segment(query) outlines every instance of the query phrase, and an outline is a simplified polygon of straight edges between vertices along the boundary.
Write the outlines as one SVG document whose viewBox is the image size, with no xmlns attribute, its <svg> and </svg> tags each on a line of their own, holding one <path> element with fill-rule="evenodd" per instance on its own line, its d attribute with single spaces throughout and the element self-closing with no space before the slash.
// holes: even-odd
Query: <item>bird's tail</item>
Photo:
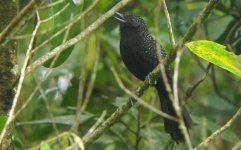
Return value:
<svg viewBox="0 0 241 150">
<path fill-rule="evenodd" d="M 159 80 L 156 86 L 156 90 L 157 89 L 161 104 L 161 107 L 162 111 L 172 116 L 176 117 L 176 113 L 174 109 L 171 101 L 169 97 L 168 92 L 167 92 L 164 84 L 160 81 Z M 184 137 L 179 127 L 179 124 L 176 122 L 166 118 L 164 118 L 164 127 L 166 132 L 170 134 L 171 138 L 177 143 L 182 142 L 184 141 Z M 191 127 L 193 123 L 191 118 L 188 112 L 184 106 L 182 108 L 182 113 L 185 125 L 187 129 L 187 131 Z"/>
</svg>

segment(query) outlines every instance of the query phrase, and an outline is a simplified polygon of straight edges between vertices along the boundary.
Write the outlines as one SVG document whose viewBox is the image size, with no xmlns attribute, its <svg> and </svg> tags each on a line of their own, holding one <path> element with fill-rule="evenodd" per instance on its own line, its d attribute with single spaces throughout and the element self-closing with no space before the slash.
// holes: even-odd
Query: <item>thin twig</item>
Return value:
<svg viewBox="0 0 241 150">
<path fill-rule="evenodd" d="M 68 141 L 72 141 L 74 142 L 70 142 L 70 144 L 73 143 L 77 143 L 79 148 L 82 150 L 85 150 L 83 149 L 84 147 L 82 140 L 81 141 L 80 137 L 73 133 L 69 132 L 62 132 L 62 133 L 56 136 L 50 138 L 44 141 L 47 143 L 55 143 L 56 141 L 66 139 Z M 39 150 L 42 144 L 42 143 L 39 144 L 31 148 L 26 149 L 28 150 Z M 72 136 L 74 139 L 74 141 L 70 139 Z M 60 147 L 63 148 L 65 147 Z"/>
<path fill-rule="evenodd" d="M 24 61 L 23 66 L 21 70 L 18 84 L 16 92 L 14 97 L 12 106 L 9 113 L 9 116 L 1 133 L 0 140 L 0 146 L 2 142 L 2 141 L 6 134 L 6 132 L 10 125 L 13 120 L 14 116 L 17 107 L 18 101 L 19 103 L 19 98 L 23 83 L 26 73 L 27 66 L 30 59 L 32 55 L 31 54 L 31 50 L 33 49 L 37 31 L 38 31 L 40 24 L 39 20 L 40 20 L 38 12 L 36 10 L 37 18 L 38 20 L 34 30 L 32 34 L 32 38 L 31 39 L 26 53 L 26 57 Z"/>
<path fill-rule="evenodd" d="M 97 127 L 103 122 L 105 117 L 107 113 L 106 111 L 103 111 L 101 115 L 95 123 L 88 131 L 86 134 L 87 135 L 89 135 L 93 133 L 94 131 L 94 129 L 95 131 Z"/>
<path fill-rule="evenodd" d="M 168 93 L 169 98 L 172 100 L 173 100 L 173 96 L 172 89 L 169 83 L 168 78 L 168 77 L 164 63 L 164 58 L 161 54 L 160 52 L 162 51 L 162 50 L 158 43 L 156 43 L 157 51 L 157 55 L 159 59 L 159 68 L 161 72 L 161 76 L 165 86 L 166 90 Z M 168 13 L 167 7 L 166 6 L 164 1 L 163 3 L 163 0 L 158 1 L 160 2 L 157 8 L 157 12 L 158 14 L 159 13 L 161 5 L 167 8 L 163 8 L 166 9 L 165 12 L 165 16 L 167 12 Z M 155 19 L 155 23 L 156 39 L 158 38 L 157 34 L 159 34 L 159 29 L 158 24 L 157 24 L 159 15 L 157 14 L 156 17 L 158 19 Z M 170 21 L 169 23 L 170 19 L 171 18 L 169 18 L 167 22 L 168 26 L 171 26 Z M 170 17 L 169 16 L 170 15 L 166 16 L 166 18 Z M 172 32 L 169 32 L 169 34 L 172 34 Z M 174 44 L 175 42 L 174 38 L 172 38 L 172 39 L 174 40 Z M 167 31 L 173 30 L 171 29 Z M 174 37 L 173 34 L 172 37 Z"/>
<path fill-rule="evenodd" d="M 139 99 L 138 95 L 135 94 L 126 88 L 119 77 L 116 71 L 113 67 L 112 65 L 111 67 L 110 67 L 113 74 L 118 84 L 122 90 L 139 103 L 143 106 L 156 113 L 161 116 L 169 119 L 175 121 L 179 121 L 174 117 L 157 109 L 150 105 L 140 98 Z"/>
<path fill-rule="evenodd" d="M 51 124 L 53 128 L 56 135 L 57 136 L 59 135 L 59 131 L 58 131 L 56 123 L 52 120 L 54 120 L 54 117 L 51 111 L 51 109 L 48 98 L 47 97 L 44 92 L 43 88 L 41 86 L 41 80 L 40 82 L 34 74 L 33 75 L 35 82 L 37 85 L 38 90 L 39 90 L 42 97 L 45 103 L 49 117 L 51 121 Z M 62 142 L 59 141 L 60 146 L 62 146 Z"/>
<path fill-rule="evenodd" d="M 193 92 L 206 78 L 212 65 L 213 64 L 209 63 L 206 69 L 205 74 L 200 78 L 202 79 L 200 79 L 193 85 L 187 89 L 186 94 L 185 100 L 187 101 L 187 99 L 191 96 Z"/>
<path fill-rule="evenodd" d="M 183 51 L 182 50 L 178 50 L 177 53 L 175 60 L 174 72 L 173 81 L 173 85 L 174 101 L 174 109 L 175 109 L 180 122 L 179 126 L 181 129 L 183 134 L 189 150 L 192 150 L 192 146 L 188 132 L 187 127 L 186 129 L 182 113 L 182 108 L 180 106 L 178 92 L 178 79 L 179 71 L 179 67 L 181 56 Z"/>
<path fill-rule="evenodd" d="M 139 106 L 138 109 L 137 120 L 137 124 L 136 122 L 137 127 L 135 128 L 137 128 L 136 135 L 135 146 L 135 150 L 139 150 L 139 146 L 141 139 L 141 132 L 140 134 L 141 130 L 141 123 L 142 109 L 144 107 Z"/>
<path fill-rule="evenodd" d="M 190 140 L 187 129 L 186 130 L 185 124 L 183 118 L 182 112 L 179 101 L 178 86 L 178 81 L 179 65 L 182 52 L 183 51 L 179 51 L 177 52 L 177 56 L 175 59 L 174 73 L 173 80 L 173 96 L 172 103 L 177 114 L 177 116 L 179 120 L 180 125 L 179 125 L 182 130 L 182 131 L 184 135 L 185 140 L 189 149 L 190 150 L 192 149 L 191 141 Z M 169 35 L 173 50 L 175 47 L 175 41 L 172 29 L 171 21 L 170 20 L 170 16 L 168 12 L 168 8 L 167 8 L 165 0 L 162 0 L 164 12 L 166 17 L 168 27 Z M 167 86 L 167 82 L 165 80 L 166 84 Z"/>
<path fill-rule="evenodd" d="M 85 10 L 78 16 L 72 19 L 67 23 L 69 24 L 64 25 L 64 27 L 62 28 L 57 32 L 53 35 L 43 42 L 37 47 L 33 50 L 33 53 L 37 51 L 39 49 L 44 46 L 48 43 L 53 39 L 59 35 L 66 30 L 72 27 L 75 23 L 79 21 L 91 11 L 96 5 L 99 1 L 100 0 L 96 0 L 88 6 L 89 7 L 85 9 L 87 10 Z"/>
<path fill-rule="evenodd" d="M 96 139 L 102 134 L 116 122 L 134 105 L 132 104 L 136 102 L 134 101 L 128 101 L 127 103 L 123 105 L 116 109 L 116 111 L 102 123 L 102 125 L 97 128 L 93 133 L 93 134 L 87 137 L 85 136 L 84 135 L 83 140 L 85 144 L 89 144 L 93 142 Z M 144 82 L 144 84 L 138 88 L 135 92 L 137 96 L 141 96 L 144 92 L 150 85 L 150 79 L 146 79 Z M 151 74 L 154 78 L 156 78 L 160 77 L 159 74 L 160 76 L 159 65 L 158 68 L 154 69 Z"/>
<path fill-rule="evenodd" d="M 192 150 L 197 150 L 202 148 L 208 146 L 209 143 L 217 136 L 232 125 L 235 120 L 241 115 L 241 106 L 238 110 L 227 123 L 217 130 L 211 135 L 202 142 Z"/>
<path fill-rule="evenodd" d="M 119 124 L 120 123 L 129 131 L 134 134 L 136 134 L 136 131 L 135 131 L 129 127 L 129 125 L 124 122 L 125 121 L 119 120 Z"/>
<path fill-rule="evenodd" d="M 224 43 L 226 46 L 227 44 L 230 50 L 231 45 L 230 47 L 231 44 L 231 41 L 234 34 L 236 30 L 240 27 L 241 23 L 241 19 L 239 19 L 232 27 L 226 37 L 224 41 Z"/>
<path fill-rule="evenodd" d="M 171 42 L 172 48 L 175 48 L 175 44 L 176 45 L 174 36 L 172 28 L 171 21 L 167 6 L 165 0 L 161 0 L 162 2 L 163 9 L 166 17 L 167 24 L 169 35 L 170 40 Z"/>
<path fill-rule="evenodd" d="M 95 30 L 101 25 L 110 17 L 117 11 L 124 6 L 129 2 L 132 0 L 122 0 L 114 6 L 108 11 L 100 17 L 93 23 L 89 26 L 83 31 L 79 34 L 73 38 L 55 48 L 48 53 L 43 56 L 32 63 L 30 67 L 27 68 L 27 73 L 28 73 L 33 70 L 37 67 L 41 65 L 53 57 L 57 54 L 65 50 L 71 46 L 75 44 L 79 41 L 81 40 Z"/>
<path fill-rule="evenodd" d="M 240 150 L 241 146 L 241 141 L 240 141 L 234 145 L 231 150 Z"/>
<path fill-rule="evenodd" d="M 37 92 L 38 90 L 37 86 L 28 98 L 24 103 L 18 110 L 13 117 L 12 120 L 16 120 L 14 119 L 19 115 L 21 111 L 23 111 L 32 99 Z"/>
<path fill-rule="evenodd" d="M 72 126 L 71 127 L 70 131 L 74 132 L 78 132 L 78 128 L 80 123 L 80 119 L 82 112 L 82 110 L 81 110 L 84 97 L 84 93 L 86 81 L 87 75 L 87 69 L 86 65 L 87 63 L 87 59 L 86 54 L 87 56 L 87 50 L 89 42 L 89 37 L 86 37 L 85 41 L 84 52 L 85 52 L 83 57 L 82 60 L 84 60 L 80 63 L 82 64 L 81 67 L 81 73 L 79 77 L 79 83 L 78 90 L 77 103 L 76 107 L 77 111 L 76 110 L 75 120 Z"/>
<path fill-rule="evenodd" d="M 44 6 L 39 7 L 40 11 L 42 9 L 44 9 L 55 6 L 56 5 L 60 4 L 66 1 L 67 0 L 59 0 L 48 4 Z"/>
<path fill-rule="evenodd" d="M 52 19 L 56 17 L 62 13 L 64 10 L 65 12 L 65 10 L 70 4 L 71 3 L 67 3 L 63 8 L 54 14 L 50 16 L 50 17 L 40 21 L 43 22 L 41 23 L 47 22 Z"/>
<path fill-rule="evenodd" d="M 212 66 L 211 71 L 211 80 L 212 78 L 211 82 L 212 80 L 212 85 L 216 94 L 221 98 L 231 104 L 236 107 L 237 106 L 233 103 L 232 99 L 231 99 L 225 95 L 223 95 L 223 94 L 219 89 L 219 87 L 216 80 L 215 70 L 214 66 Z"/>
<path fill-rule="evenodd" d="M 29 103 L 29 101 L 30 103 L 33 97 L 36 93 L 38 91 L 38 87 L 36 87 L 33 91 L 32 93 L 24 103 L 12 117 L 11 121 L 12 121 L 19 115 L 22 110 L 24 110 Z M 47 77 L 51 74 L 52 70 L 53 69 L 49 69 L 44 76 L 41 82 L 40 82 L 39 81 L 39 86 L 41 86 L 41 83 L 42 81 L 46 80 Z M 57 60 L 59 56 L 60 55 L 56 55 L 51 63 L 49 68 L 52 68 L 55 63 Z M 65 34 L 65 39 L 64 37 L 63 42 L 65 42 L 68 34 L 69 32 L 69 30 L 67 30 Z M 41 22 L 42 24 L 41 20 L 39 20 L 37 25 L 40 26 Z M 38 19 L 40 19 L 38 12 L 37 13 Z M 33 49 L 32 49 L 30 53 L 31 53 Z M 35 36 L 37 35 L 36 33 Z M 34 48 L 33 46 L 32 48 Z"/>
<path fill-rule="evenodd" d="M 180 43 L 175 46 L 177 47 L 173 49 L 168 57 L 165 61 L 166 61 L 166 65 L 170 65 L 174 60 L 174 59 L 176 56 L 178 49 L 182 49 L 185 43 L 192 39 L 192 38 L 195 34 L 200 24 L 202 24 L 207 18 L 211 12 L 215 7 L 220 0 L 210 0 L 206 6 L 199 15 L 193 23 L 189 28 L 187 32 L 185 34 L 183 38 L 180 42 Z"/>
<path fill-rule="evenodd" d="M 110 131 L 115 137 L 119 138 L 119 141 L 123 143 L 121 144 L 125 146 L 126 147 L 122 149 L 128 150 L 132 150 L 129 148 L 129 143 L 128 139 L 123 136 L 122 135 L 121 133 L 116 130 L 115 130 L 111 128 Z M 114 142 L 113 144 L 115 144 Z"/>
<path fill-rule="evenodd" d="M 133 106 L 131 102 L 129 100 L 129 102 L 119 107 L 107 120 L 103 122 L 103 124 L 96 129 L 93 133 L 92 135 L 87 138 L 84 135 L 83 140 L 83 142 L 86 144 L 90 144 L 102 134 L 116 122 Z M 197 18 L 196 22 L 201 23 L 206 19 L 211 12 L 215 5 L 219 0 L 210 0 L 210 1 L 208 4 L 201 13 L 200 17 Z M 143 84 L 136 90 L 137 96 L 141 96 L 144 92 L 150 85 L 150 78 L 149 80 L 145 80 Z M 156 79 L 160 77 L 161 73 L 160 69 L 160 65 L 158 65 L 149 75 L 153 76 L 153 80 L 155 81 Z M 191 39 L 194 35 L 196 31 L 195 29 L 193 32 L 193 27 L 191 27 L 198 23 L 193 23 L 195 24 L 190 27 L 190 29 L 185 35 L 189 38 L 184 38 L 186 39 L 181 41 L 187 42 L 186 41 L 187 39 Z M 170 55 L 168 59 L 170 63 L 171 62 L 173 61 L 173 57 L 171 56 Z M 130 1 L 127 1 L 124 5 L 128 2 Z"/>
<path fill-rule="evenodd" d="M 87 88 L 85 97 L 84 97 L 81 109 L 81 113 L 83 113 L 87 106 L 92 92 L 94 85 L 96 77 L 97 69 L 99 62 L 99 46 L 97 48 L 96 55 L 98 56 L 96 56 L 92 72 L 89 83 Z M 96 44 L 98 45 L 100 44 Z"/>
<path fill-rule="evenodd" d="M 30 12 L 30 11 L 34 9 L 34 7 L 41 1 L 37 0 L 31 0 L 20 12 L 16 15 L 8 25 L 9 26 L 6 26 L 2 32 L 0 34 L 0 45 L 3 42 L 10 33 L 18 24 L 24 16 Z"/>
<path fill-rule="evenodd" d="M 77 110 L 76 115 L 75 122 L 71 128 L 71 130 L 75 132 L 78 131 L 78 127 L 80 122 L 79 122 L 80 120 L 79 119 L 86 108 L 88 104 L 90 96 L 92 92 L 94 85 L 96 77 L 97 67 L 99 63 L 99 55 L 100 47 L 99 49 L 99 44 L 97 41 L 96 54 L 96 58 L 95 60 L 93 69 L 91 75 L 90 80 L 87 87 L 86 93 L 83 97 L 84 83 L 83 81 L 86 79 L 86 70 L 85 72 L 86 66 L 85 68 L 87 60 L 84 61 L 82 68 L 83 68 L 82 70 L 80 82 L 79 87 L 79 92 L 78 99 Z"/>
</svg>

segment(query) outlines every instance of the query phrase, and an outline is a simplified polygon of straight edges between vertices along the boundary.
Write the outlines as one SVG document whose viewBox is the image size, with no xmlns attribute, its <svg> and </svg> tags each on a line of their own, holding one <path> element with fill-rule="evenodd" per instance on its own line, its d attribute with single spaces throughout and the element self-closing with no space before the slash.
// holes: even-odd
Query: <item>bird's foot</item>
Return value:
<svg viewBox="0 0 241 150">
<path fill-rule="evenodd" d="M 133 98 L 130 97 L 129 99 L 129 103 L 131 104 L 132 107 L 134 105 Z"/>
<path fill-rule="evenodd" d="M 146 77 L 145 81 L 147 81 L 151 86 L 155 86 L 157 83 L 157 81 L 152 74 L 148 74 Z"/>
</svg>

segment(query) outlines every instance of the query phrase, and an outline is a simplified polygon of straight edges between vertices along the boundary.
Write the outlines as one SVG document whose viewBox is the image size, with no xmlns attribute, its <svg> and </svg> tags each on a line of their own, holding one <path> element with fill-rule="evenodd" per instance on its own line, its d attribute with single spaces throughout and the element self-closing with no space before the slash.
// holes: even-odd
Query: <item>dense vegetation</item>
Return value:
<svg viewBox="0 0 241 150">
<path fill-rule="evenodd" d="M 46 0 L 34 5 L 19 21 L 6 36 L 3 41 L 0 37 L 0 44 L 4 45 L 13 42 L 17 53 L 17 65 L 19 69 L 15 86 L 19 85 L 17 81 L 21 80 L 20 70 L 27 64 L 19 98 L 15 109 L 16 117 L 12 125 L 12 148 L 17 149 L 41 149 L 45 150 L 66 148 L 75 149 L 83 142 L 86 149 L 103 149 L 107 150 L 138 149 L 143 150 L 147 149 L 154 150 L 169 149 L 184 150 L 189 148 L 186 143 L 175 144 L 163 128 L 163 118 L 153 110 L 137 103 L 128 110 L 124 110 L 125 114 L 116 120 L 112 126 L 105 129 L 98 139 L 88 137 L 121 106 L 128 104 L 129 98 L 143 83 L 136 79 L 126 68 L 121 61 L 119 53 L 119 37 L 118 23 L 113 16 L 116 11 L 123 12 L 130 12 L 142 16 L 148 25 L 149 30 L 158 42 L 166 49 L 168 54 L 176 49 L 181 51 L 178 81 L 178 91 L 181 99 L 191 114 L 195 124 L 190 131 L 190 140 L 193 148 L 197 146 L 229 121 L 239 111 L 230 126 L 218 134 L 206 145 L 207 149 L 213 150 L 217 149 L 224 150 L 241 147 L 241 121 L 240 117 L 241 95 L 240 77 L 214 65 L 192 53 L 183 43 L 183 37 L 187 38 L 185 43 L 197 40 L 210 40 L 226 46 L 228 50 L 238 55 L 241 53 L 241 5 L 240 0 L 221 1 L 215 0 L 172 0 L 166 1 L 172 25 L 173 34 L 177 45 L 182 47 L 173 49 L 170 39 L 166 18 L 162 1 L 132 0 L 126 4 L 127 0 L 120 5 L 114 6 L 122 0 L 89 0 Z M 150 106 L 159 110 L 160 104 L 155 89 L 151 87 L 146 89 L 141 97 Z M 199 20 L 197 16 L 213 1 L 217 4 L 210 8 L 210 14 Z M 15 9 L 20 12 L 29 4 L 29 0 L 20 0 L 16 5 Z M 175 67 L 174 58 L 170 58 L 170 68 L 173 72 Z M 196 24 L 192 31 L 188 33 L 189 29 L 192 24 Z M 47 54 L 55 56 L 45 61 Z M 1 126 L 2 122 L 7 118 L 1 116 Z M 32 53 L 26 57 L 27 50 Z M 55 53 L 59 48 L 64 51 Z M 108 15 L 104 13 L 111 10 Z M 91 26 L 94 22 L 96 26 Z"/>
</svg>

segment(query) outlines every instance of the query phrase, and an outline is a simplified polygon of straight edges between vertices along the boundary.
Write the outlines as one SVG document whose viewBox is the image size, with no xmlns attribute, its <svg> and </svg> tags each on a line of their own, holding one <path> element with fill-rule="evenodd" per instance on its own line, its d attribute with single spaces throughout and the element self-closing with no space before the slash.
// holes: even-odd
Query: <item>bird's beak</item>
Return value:
<svg viewBox="0 0 241 150">
<path fill-rule="evenodd" d="M 122 14 L 118 12 L 116 12 L 114 17 L 120 22 L 123 23 L 127 22 L 126 21 L 126 20 L 123 14 Z"/>
</svg>

